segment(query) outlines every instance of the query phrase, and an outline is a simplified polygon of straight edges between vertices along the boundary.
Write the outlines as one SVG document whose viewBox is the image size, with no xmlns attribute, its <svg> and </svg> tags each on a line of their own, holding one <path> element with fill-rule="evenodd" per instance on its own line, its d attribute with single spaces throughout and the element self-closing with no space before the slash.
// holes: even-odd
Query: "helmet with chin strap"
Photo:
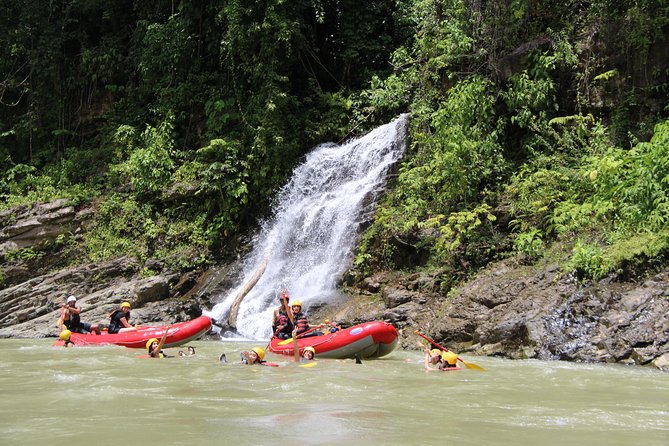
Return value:
<svg viewBox="0 0 669 446">
<path fill-rule="evenodd" d="M 265 356 L 265 351 L 263 348 L 257 347 L 250 349 L 255 352 L 261 361 L 263 361 Z"/>
<path fill-rule="evenodd" d="M 146 343 L 146 348 L 150 350 L 151 346 L 154 342 L 158 342 L 158 339 L 156 338 L 150 338 Z"/>
<path fill-rule="evenodd" d="M 454 353 L 450 351 L 444 351 L 442 354 L 442 359 L 450 365 L 452 366 L 456 364 L 457 360 L 457 355 Z"/>
</svg>

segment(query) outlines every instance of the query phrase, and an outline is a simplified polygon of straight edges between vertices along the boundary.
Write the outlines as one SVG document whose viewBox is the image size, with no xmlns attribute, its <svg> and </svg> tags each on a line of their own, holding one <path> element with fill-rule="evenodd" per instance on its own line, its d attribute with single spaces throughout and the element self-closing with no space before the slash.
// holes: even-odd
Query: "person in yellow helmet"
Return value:
<svg viewBox="0 0 669 446">
<path fill-rule="evenodd" d="M 317 325 L 309 324 L 308 319 L 306 313 L 302 311 L 302 303 L 298 300 L 294 300 L 291 305 L 291 310 L 293 315 L 294 325 L 294 329 L 292 333 L 293 337 L 301 337 L 318 336 L 324 334 L 310 329 L 315 328 L 321 327 Z"/>
<path fill-rule="evenodd" d="M 427 349 L 419 341 L 419 345 L 423 348 L 425 353 L 424 368 L 427 371 L 442 371 L 461 370 L 457 365 L 458 358 L 456 353 L 435 348 L 431 350 Z"/>
<path fill-rule="evenodd" d="M 423 350 L 425 354 L 424 363 L 424 367 L 426 371 L 435 370 L 439 370 L 442 364 L 442 350 L 435 348 L 431 350 L 424 346 L 421 342 L 417 342 L 417 345 Z M 431 366 L 437 366 L 435 368 Z"/>
<path fill-rule="evenodd" d="M 308 346 L 306 347 L 305 347 L 302 354 L 302 358 L 303 360 L 310 361 L 315 360 L 315 356 L 316 352 L 313 346 Z"/>
<path fill-rule="evenodd" d="M 167 358 L 172 356 L 166 355 L 162 349 L 164 345 L 168 335 L 170 326 L 168 325 L 165 329 L 163 334 L 160 340 L 153 338 L 149 339 L 146 343 L 146 349 L 147 347 L 149 357 L 154 358 Z"/>
<path fill-rule="evenodd" d="M 71 341 L 71 331 L 67 329 L 64 330 L 59 333 L 59 339 L 63 341 L 64 342 L 63 346 L 67 348 L 70 347 L 74 347 L 75 344 Z"/>
<path fill-rule="evenodd" d="M 108 333 L 111 334 L 121 333 L 136 330 L 136 327 L 134 327 L 129 323 L 131 306 L 129 302 L 125 301 L 120 304 L 120 308 L 115 310 L 109 315 L 110 321 L 108 329 Z"/>
<path fill-rule="evenodd" d="M 258 364 L 263 364 L 265 356 L 265 349 L 258 347 L 254 347 L 251 349 L 240 353 L 243 364 L 251 365 Z"/>
<path fill-rule="evenodd" d="M 448 371 L 452 370 L 459 369 L 457 364 L 458 356 L 454 353 L 450 351 L 443 351 L 442 356 L 442 363 L 439 369 L 443 371 Z"/>
<path fill-rule="evenodd" d="M 162 349 L 164 344 L 164 340 L 159 341 L 157 338 L 152 338 L 147 341 L 146 346 L 148 351 L 148 355 L 152 358 L 168 358 L 172 356 L 166 354 Z"/>
</svg>

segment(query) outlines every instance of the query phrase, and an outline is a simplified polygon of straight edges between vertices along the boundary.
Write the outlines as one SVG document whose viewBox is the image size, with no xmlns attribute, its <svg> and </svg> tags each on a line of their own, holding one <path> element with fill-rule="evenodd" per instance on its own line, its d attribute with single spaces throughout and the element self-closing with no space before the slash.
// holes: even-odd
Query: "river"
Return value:
<svg viewBox="0 0 669 446">
<path fill-rule="evenodd" d="M 467 360 L 483 367 L 487 371 L 423 372 L 418 351 L 395 350 L 390 356 L 357 364 L 352 360 L 321 360 L 312 368 L 295 367 L 286 357 L 267 356 L 281 367 L 244 366 L 237 364 L 239 351 L 253 345 L 239 342 L 200 341 L 189 344 L 198 348 L 195 356 L 157 360 L 138 358 L 144 352 L 115 346 L 65 349 L 51 347 L 52 340 L 0 340 L 0 437 L 6 445 L 104 445 L 121 444 L 160 445 L 255 444 L 352 445 L 426 445 L 451 444 L 500 445 L 669 445 L 669 375 L 648 368 L 535 361 L 519 361 L 463 356 Z M 223 351 L 231 362 L 224 366 L 217 359 Z M 175 355 L 179 349 L 173 347 L 165 352 Z"/>
</svg>

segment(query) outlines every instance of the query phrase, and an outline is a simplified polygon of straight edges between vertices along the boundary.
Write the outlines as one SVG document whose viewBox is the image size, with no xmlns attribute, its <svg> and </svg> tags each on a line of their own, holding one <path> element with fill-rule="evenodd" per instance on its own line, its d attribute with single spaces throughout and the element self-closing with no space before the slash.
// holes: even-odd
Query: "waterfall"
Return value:
<svg viewBox="0 0 669 446">
<path fill-rule="evenodd" d="M 227 317 L 235 297 L 259 267 L 265 257 L 269 257 L 264 274 L 243 300 L 238 310 L 237 329 L 243 337 L 255 339 L 268 339 L 271 335 L 271 321 L 273 308 L 279 305 L 278 294 L 283 287 L 287 287 L 292 301 L 300 299 L 305 310 L 312 304 L 326 302 L 337 297 L 336 284 L 350 264 L 360 225 L 372 208 L 389 170 L 401 157 L 406 146 L 408 115 L 404 114 L 391 123 L 382 126 L 360 138 L 341 145 L 323 144 L 316 147 L 307 155 L 305 161 L 294 170 L 291 180 L 279 192 L 272 218 L 262 224 L 251 251 L 242 262 L 243 275 L 233 289 L 221 296 L 221 300 L 207 315 L 215 319 Z"/>
</svg>

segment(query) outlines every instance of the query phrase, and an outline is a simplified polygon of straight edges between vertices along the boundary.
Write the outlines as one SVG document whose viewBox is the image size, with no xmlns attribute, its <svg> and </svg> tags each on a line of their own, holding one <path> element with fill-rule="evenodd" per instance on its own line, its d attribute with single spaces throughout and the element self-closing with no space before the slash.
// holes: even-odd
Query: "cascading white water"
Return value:
<svg viewBox="0 0 669 446">
<path fill-rule="evenodd" d="M 376 196 L 391 166 L 399 160 L 406 146 L 408 115 L 402 115 L 394 121 L 376 129 L 365 136 L 342 145 L 326 144 L 316 147 L 306 158 L 305 162 L 296 168 L 289 183 L 280 191 L 273 218 L 262 225 L 251 252 L 243 262 L 244 277 L 240 278 L 238 285 L 227 293 L 207 315 L 215 319 L 220 319 L 229 313 L 235 297 L 254 274 L 265 257 L 269 258 L 264 274 L 243 300 L 238 312 L 237 329 L 242 336 L 253 339 L 268 339 L 271 335 L 272 309 L 278 305 L 278 294 L 284 286 L 288 289 L 292 300 L 300 299 L 307 310 L 310 304 L 324 302 L 337 296 L 336 283 L 348 266 L 357 236 L 361 217 L 373 206 Z"/>
</svg>

